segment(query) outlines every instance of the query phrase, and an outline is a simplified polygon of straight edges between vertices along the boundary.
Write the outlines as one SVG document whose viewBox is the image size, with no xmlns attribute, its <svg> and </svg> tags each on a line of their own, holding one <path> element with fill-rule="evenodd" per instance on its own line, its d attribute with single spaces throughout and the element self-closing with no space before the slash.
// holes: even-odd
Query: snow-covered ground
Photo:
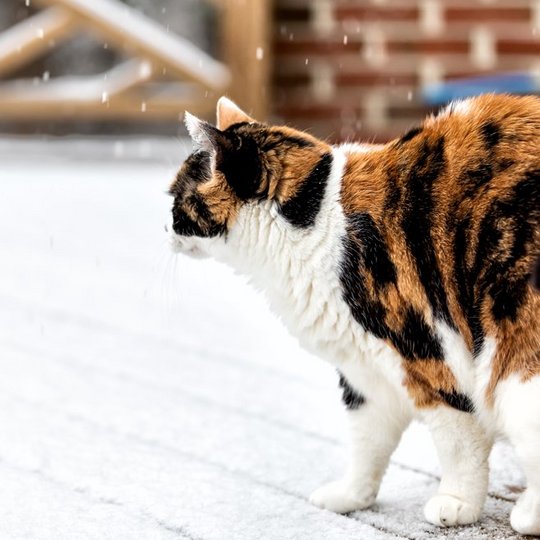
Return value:
<svg viewBox="0 0 540 540">
<path fill-rule="evenodd" d="M 188 145 L 164 141 L 54 144 L 0 141 L 0 539 L 64 540 L 183 539 L 304 539 L 308 540 L 473 538 L 491 540 L 515 538 L 508 525 L 508 514 L 523 482 L 510 450 L 500 443 L 495 449 L 489 498 L 482 521 L 475 527 L 444 531 L 423 522 L 422 506 L 437 485 L 438 467 L 431 442 L 423 426 L 413 425 L 405 436 L 388 470 L 376 507 L 344 517 L 314 508 L 306 501 L 310 491 L 340 474 L 344 467 L 346 434 L 335 373 L 329 366 L 303 352 L 266 308 L 265 301 L 227 268 L 210 261 L 194 261 L 169 254 L 164 226 L 170 202 L 164 191 Z"/>
</svg>

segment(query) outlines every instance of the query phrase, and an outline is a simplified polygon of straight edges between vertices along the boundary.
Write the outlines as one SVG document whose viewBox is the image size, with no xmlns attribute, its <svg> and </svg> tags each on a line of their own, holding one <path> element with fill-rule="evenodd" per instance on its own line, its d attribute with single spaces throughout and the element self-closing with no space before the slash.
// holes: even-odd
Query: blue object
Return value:
<svg viewBox="0 0 540 540">
<path fill-rule="evenodd" d="M 530 74 L 526 73 L 511 73 L 490 76 L 461 79 L 425 86 L 422 90 L 422 96 L 424 101 L 430 105 L 440 105 L 456 99 L 461 99 L 486 93 L 501 93 L 524 94 L 534 93 L 539 91 L 540 87 L 537 79 Z"/>
</svg>

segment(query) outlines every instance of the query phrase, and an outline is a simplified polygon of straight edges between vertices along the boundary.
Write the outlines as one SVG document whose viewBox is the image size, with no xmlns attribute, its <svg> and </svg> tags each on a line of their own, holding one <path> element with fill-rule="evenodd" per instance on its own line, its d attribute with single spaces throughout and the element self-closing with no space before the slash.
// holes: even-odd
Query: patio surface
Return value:
<svg viewBox="0 0 540 540">
<path fill-rule="evenodd" d="M 416 424 L 407 431 L 387 473 L 375 508 L 343 517 L 317 509 L 306 501 L 312 489 L 339 476 L 345 465 L 345 426 L 334 369 L 303 352 L 269 311 L 261 297 L 229 269 L 211 261 L 194 261 L 169 254 L 164 228 L 170 202 L 164 191 L 188 145 L 166 141 L 106 141 L 30 142 L 1 139 L 0 152 L 0 538 L 17 540 L 274 539 L 336 540 L 349 539 L 518 539 L 508 526 L 508 514 L 523 482 L 510 449 L 500 442 L 493 453 L 490 493 L 482 520 L 474 527 L 442 530 L 424 523 L 421 507 L 436 489 L 439 471 L 431 441 L 424 427 Z"/>
</svg>

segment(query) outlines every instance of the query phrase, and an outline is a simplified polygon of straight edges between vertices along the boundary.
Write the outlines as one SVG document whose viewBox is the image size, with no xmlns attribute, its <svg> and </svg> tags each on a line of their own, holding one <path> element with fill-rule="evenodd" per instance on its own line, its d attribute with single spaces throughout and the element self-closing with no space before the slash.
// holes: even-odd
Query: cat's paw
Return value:
<svg viewBox="0 0 540 540">
<path fill-rule="evenodd" d="M 372 505 L 376 497 L 376 493 L 369 489 L 363 490 L 353 487 L 349 482 L 342 480 L 326 484 L 313 492 L 309 499 L 311 503 L 320 508 L 343 514 L 358 510 L 364 509 Z"/>
<path fill-rule="evenodd" d="M 424 508 L 424 515 L 427 521 L 435 525 L 444 527 L 469 524 L 473 523 L 480 518 L 481 508 L 476 507 L 464 500 L 450 495 L 439 494 L 432 497 L 427 503 Z"/>
<path fill-rule="evenodd" d="M 540 497 L 536 496 L 528 489 L 519 497 L 511 513 L 511 525 L 514 530 L 519 533 L 525 535 L 540 536 Z"/>
</svg>

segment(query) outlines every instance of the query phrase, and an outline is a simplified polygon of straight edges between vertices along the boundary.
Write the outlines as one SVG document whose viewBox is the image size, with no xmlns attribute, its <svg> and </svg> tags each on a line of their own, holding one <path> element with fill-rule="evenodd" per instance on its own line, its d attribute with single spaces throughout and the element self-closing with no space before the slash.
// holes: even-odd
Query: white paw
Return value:
<svg viewBox="0 0 540 540">
<path fill-rule="evenodd" d="M 519 498 L 514 507 L 511 513 L 511 527 L 517 532 L 524 535 L 540 535 L 540 498 L 527 489 Z"/>
<path fill-rule="evenodd" d="M 461 499 L 450 495 L 444 495 L 440 494 L 431 498 L 424 507 L 424 515 L 427 521 L 435 525 L 446 527 L 451 526 L 469 524 L 473 523 L 480 518 L 481 508 L 476 507 Z"/>
<path fill-rule="evenodd" d="M 359 488 L 352 487 L 350 483 L 342 480 L 326 484 L 313 492 L 309 499 L 311 503 L 320 508 L 329 510 L 338 513 L 348 513 L 357 510 L 364 509 L 372 505 L 376 497 L 374 490 L 368 488 L 363 490 Z"/>
</svg>

